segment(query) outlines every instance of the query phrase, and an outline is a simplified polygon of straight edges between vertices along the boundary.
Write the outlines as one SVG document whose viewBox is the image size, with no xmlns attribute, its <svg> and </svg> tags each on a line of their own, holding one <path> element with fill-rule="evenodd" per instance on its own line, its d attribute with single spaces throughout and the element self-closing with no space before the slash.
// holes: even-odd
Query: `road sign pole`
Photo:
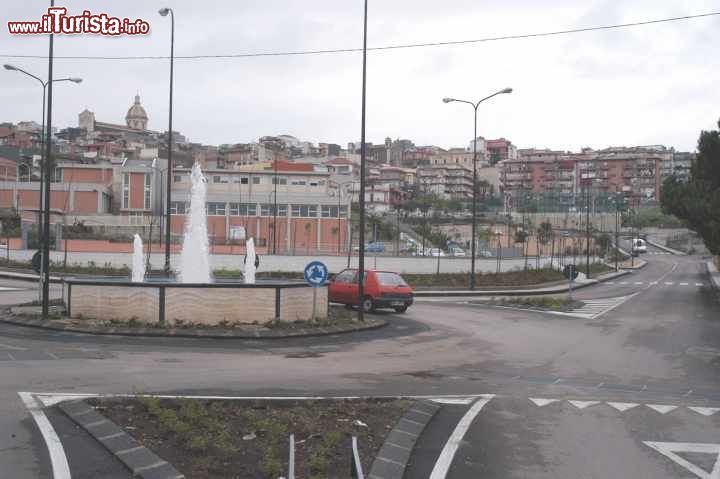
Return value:
<svg viewBox="0 0 720 479">
<path fill-rule="evenodd" d="M 569 281 L 569 299 L 572 300 L 572 292 L 573 278 L 571 274 Z"/>
<path fill-rule="evenodd" d="M 313 292 L 313 296 L 312 313 L 312 321 L 315 322 L 316 318 L 316 313 L 317 293 L 317 287 L 312 287 Z"/>
</svg>

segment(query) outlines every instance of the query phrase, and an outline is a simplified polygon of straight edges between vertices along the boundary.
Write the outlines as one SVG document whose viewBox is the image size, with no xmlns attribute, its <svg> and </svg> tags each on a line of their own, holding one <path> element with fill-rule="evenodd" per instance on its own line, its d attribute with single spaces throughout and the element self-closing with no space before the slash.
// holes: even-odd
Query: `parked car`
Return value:
<svg viewBox="0 0 720 479">
<path fill-rule="evenodd" d="M 636 238 L 632 239 L 632 253 L 646 253 L 647 251 L 647 247 L 645 242 L 646 241 L 641 238 Z"/>
<path fill-rule="evenodd" d="M 344 304 L 350 307 L 360 305 L 366 313 L 381 308 L 392 308 L 398 313 L 404 313 L 413 302 L 413 291 L 400 275 L 394 272 L 366 270 L 364 280 L 364 298 L 360 302 L 357 280 L 358 269 L 345 269 L 332 278 L 329 285 L 329 301 Z"/>
<path fill-rule="evenodd" d="M 385 247 L 384 243 L 378 242 L 371 242 L 366 245 L 365 250 L 366 252 L 379 253 L 385 252 Z"/>
<path fill-rule="evenodd" d="M 456 247 L 455 246 L 450 252 L 452 256 L 457 257 L 465 257 L 466 255 L 465 251 L 463 249 Z"/>
<path fill-rule="evenodd" d="M 437 257 L 443 257 L 447 255 L 439 248 L 428 248 L 426 252 L 426 256 Z"/>
</svg>

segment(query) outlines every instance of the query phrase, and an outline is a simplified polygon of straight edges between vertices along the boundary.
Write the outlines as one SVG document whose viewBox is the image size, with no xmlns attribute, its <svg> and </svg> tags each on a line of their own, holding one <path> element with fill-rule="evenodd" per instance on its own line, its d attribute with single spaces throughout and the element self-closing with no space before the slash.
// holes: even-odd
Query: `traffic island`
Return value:
<svg viewBox="0 0 720 479">
<path fill-rule="evenodd" d="M 274 321 L 252 324 L 221 322 L 214 326 L 209 326 L 203 322 L 159 323 L 145 323 L 135 320 L 102 320 L 95 318 L 67 318 L 61 305 L 52 307 L 50 318 L 41 319 L 39 306 L 25 305 L 6 309 L 0 317 L 0 322 L 23 326 L 59 331 L 100 335 L 226 339 L 277 339 L 333 335 L 377 329 L 387 325 L 387 321 L 381 317 L 366 316 L 364 321 L 357 321 L 355 313 L 337 305 L 329 305 L 326 319 L 313 321 L 290 321 L 282 322 Z"/>
<path fill-rule="evenodd" d="M 569 312 L 581 308 L 586 304 L 581 301 L 576 300 L 566 297 L 547 296 L 543 297 L 518 297 L 494 299 L 481 303 L 496 306 L 511 307 L 517 309 L 526 309 L 531 311 L 546 312 Z"/>
<path fill-rule="evenodd" d="M 392 430 L 413 407 L 414 401 L 402 399 L 237 400 L 231 399 L 159 398 L 151 395 L 126 398 L 100 398 L 62 404 L 61 408 L 68 416 L 96 438 L 135 473 L 135 469 L 126 463 L 126 456 L 130 454 L 153 458 L 157 468 L 168 464 L 186 477 L 234 478 L 239 477 L 287 477 L 292 464 L 296 477 L 315 478 L 350 477 L 353 460 L 352 437 L 357 438 L 357 450 L 362 469 L 367 473 Z M 102 427 L 108 431 L 97 432 Z"/>
</svg>

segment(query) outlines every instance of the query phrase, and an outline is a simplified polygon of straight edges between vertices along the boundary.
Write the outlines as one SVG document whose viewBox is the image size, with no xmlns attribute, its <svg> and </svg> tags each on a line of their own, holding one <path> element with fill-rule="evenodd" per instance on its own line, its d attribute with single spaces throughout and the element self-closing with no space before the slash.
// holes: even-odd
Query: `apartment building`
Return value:
<svg viewBox="0 0 720 479">
<path fill-rule="evenodd" d="M 462 164 L 448 163 L 450 164 L 425 166 L 417 169 L 417 186 L 422 192 L 435 194 L 442 198 L 465 200 L 472 197 L 472 190 L 473 174 L 472 169 Z"/>
</svg>

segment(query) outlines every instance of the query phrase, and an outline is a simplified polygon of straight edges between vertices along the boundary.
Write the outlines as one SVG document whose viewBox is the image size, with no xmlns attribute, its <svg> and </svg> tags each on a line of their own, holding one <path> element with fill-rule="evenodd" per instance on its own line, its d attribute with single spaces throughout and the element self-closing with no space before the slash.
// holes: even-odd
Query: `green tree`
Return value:
<svg viewBox="0 0 720 479">
<path fill-rule="evenodd" d="M 720 255 L 720 130 L 715 130 L 701 132 L 698 143 L 698 152 L 696 160 L 691 169 L 690 178 L 686 184 L 673 177 L 667 178 L 663 184 L 661 200 L 663 211 L 667 214 L 672 214 L 687 222 L 688 226 L 699 234 L 708 249 L 714 255 Z M 720 129 L 720 120 L 717 125 Z"/>
</svg>

